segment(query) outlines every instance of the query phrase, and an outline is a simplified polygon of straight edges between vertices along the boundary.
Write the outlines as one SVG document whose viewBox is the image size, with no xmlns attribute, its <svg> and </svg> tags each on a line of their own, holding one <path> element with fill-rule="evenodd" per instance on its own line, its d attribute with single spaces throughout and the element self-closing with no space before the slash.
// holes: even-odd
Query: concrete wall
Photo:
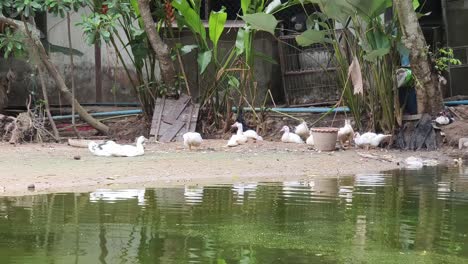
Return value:
<svg viewBox="0 0 468 264">
<path fill-rule="evenodd" d="M 74 25 L 81 21 L 81 15 L 90 11 L 85 10 L 72 15 L 72 22 L 71 31 L 73 48 L 83 52 L 84 56 L 74 56 L 75 70 L 75 83 L 77 99 L 81 102 L 86 103 L 91 103 L 96 102 L 95 83 L 95 73 L 94 46 L 89 46 L 85 41 L 81 28 Z M 104 102 L 137 102 L 132 86 L 121 64 L 117 59 L 116 53 L 114 48 L 103 43 L 101 48 L 102 64 L 102 79 L 103 83 L 102 92 Z M 10 105 L 23 105 L 29 91 L 36 90 L 41 94 L 38 84 L 33 77 L 28 62 L 23 60 L 9 60 L 6 64 L 4 60 L 0 63 L 0 73 L 4 75 L 10 66 L 17 74 L 17 79 L 9 97 Z M 67 26 L 67 20 L 59 17 L 48 15 L 47 22 L 47 34 L 48 40 L 51 44 L 68 47 Z M 68 55 L 56 52 L 53 52 L 49 54 L 52 61 L 57 67 L 64 77 L 68 86 L 71 87 L 70 66 L 70 60 Z M 59 94 L 53 81 L 48 78 L 47 82 L 51 104 L 59 104 Z M 130 68 L 132 75 L 136 75 L 128 56 L 124 53 L 124 58 Z M 125 35 L 121 32 L 120 36 L 125 39 Z M 115 90 L 115 94 L 111 91 Z"/>
<path fill-rule="evenodd" d="M 80 16 L 88 11 L 72 15 L 72 40 L 73 48 L 85 54 L 81 57 L 75 56 L 75 82 L 77 99 L 84 103 L 92 103 L 96 101 L 95 90 L 94 46 L 90 46 L 86 43 L 80 27 L 74 25 L 81 20 Z M 102 45 L 102 58 L 103 102 L 137 102 L 130 81 L 117 59 L 116 52 L 111 46 Z M 41 94 L 38 84 L 30 72 L 28 61 L 16 60 L 0 61 L 0 75 L 5 74 L 11 66 L 17 74 L 17 80 L 9 96 L 10 105 L 23 105 L 30 90 L 35 90 Z M 276 101 L 282 101 L 282 91 L 280 67 L 259 59 L 255 65 L 255 76 L 258 83 L 258 95 L 257 102 L 262 102 L 267 89 L 271 89 Z M 55 17 L 49 15 L 47 19 L 47 30 L 48 40 L 51 44 L 67 47 L 68 43 L 66 19 Z M 193 96 L 199 95 L 199 84 L 204 88 L 208 81 L 199 80 L 196 52 L 183 56 L 183 59 Z M 258 33 L 254 45 L 256 50 L 272 57 L 279 63 L 276 40 L 268 34 Z M 71 86 L 69 56 L 59 53 L 51 53 L 50 57 L 66 79 L 67 85 Z M 227 53 L 234 45 L 237 29 L 234 28 L 222 37 L 220 47 L 223 53 Z M 47 83 L 51 103 L 59 104 L 59 94 L 52 80 L 48 79 Z M 185 31 L 181 35 L 180 41 L 185 44 L 194 44 L 191 32 Z M 130 62 L 129 57 L 124 55 L 126 61 Z M 134 68 L 130 68 L 132 72 L 136 76 Z M 111 90 L 116 90 L 115 97 Z M 123 32 L 120 36 L 125 39 Z M 156 70 L 159 77 L 158 66 Z"/>
</svg>

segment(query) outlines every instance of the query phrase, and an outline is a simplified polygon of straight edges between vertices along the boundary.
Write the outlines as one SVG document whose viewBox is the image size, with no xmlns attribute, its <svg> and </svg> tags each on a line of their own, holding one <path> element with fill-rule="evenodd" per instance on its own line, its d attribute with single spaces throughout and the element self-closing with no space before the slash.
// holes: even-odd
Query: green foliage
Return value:
<svg viewBox="0 0 468 264">
<path fill-rule="evenodd" d="M 86 4 L 86 0 L 45 0 L 44 4 L 48 12 L 60 17 L 64 18 L 66 13 L 72 11 L 76 12 L 82 7 Z"/>
<path fill-rule="evenodd" d="M 360 16 L 366 18 L 371 19 L 375 18 L 381 14 L 388 8 L 392 6 L 392 0 L 347 0 L 348 2 L 355 10 Z"/>
<path fill-rule="evenodd" d="M 225 8 L 223 7 L 219 12 L 212 11 L 209 18 L 209 34 L 210 38 L 212 41 L 214 46 L 214 50 L 217 50 L 219 38 L 221 37 L 227 18 L 227 13 L 225 12 Z"/>
<path fill-rule="evenodd" d="M 195 9 L 190 6 L 187 0 L 173 0 L 172 3 L 173 7 L 177 9 L 180 12 L 182 21 L 181 22 L 189 28 L 194 34 L 199 36 L 205 46 L 207 46 L 206 37 L 206 31 L 200 17 L 199 12 L 195 11 L 200 9 Z"/>
<path fill-rule="evenodd" d="M 110 42 L 112 34 L 117 33 L 118 20 L 123 16 L 118 13 L 110 13 L 106 14 L 92 13 L 87 16 L 85 15 L 82 16 L 82 21 L 75 25 L 81 26 L 83 30 L 83 34 L 85 35 L 86 42 L 90 45 L 101 42 L 101 38 L 106 43 Z"/>
<path fill-rule="evenodd" d="M 34 17 L 36 12 L 38 12 L 44 10 L 44 4 L 42 0 L 19 0 L 14 2 L 13 6 L 17 13 L 22 15 L 26 17 Z"/>
<path fill-rule="evenodd" d="M 310 29 L 307 29 L 307 30 L 300 34 L 301 35 L 296 36 L 296 42 L 301 46 L 307 46 L 318 43 L 323 43 L 330 42 L 330 40 L 326 38 L 327 34 L 327 32 L 326 31 L 322 31 Z"/>
<path fill-rule="evenodd" d="M 253 14 L 246 14 L 242 16 L 242 19 L 252 27 L 252 29 L 264 31 L 271 33 L 273 36 L 275 30 L 278 23 L 278 22 L 275 17 L 271 14 L 263 13 L 255 13 Z"/>
<path fill-rule="evenodd" d="M 2 14 L 3 13 L 5 9 L 10 8 L 12 6 L 10 2 L 8 1 L 0 1 L 0 14 Z"/>
<path fill-rule="evenodd" d="M 0 51 L 3 52 L 4 56 L 5 59 L 12 55 L 16 57 L 20 57 L 26 54 L 24 36 L 11 30 L 9 27 L 5 27 L 4 33 L 0 33 Z"/>
<path fill-rule="evenodd" d="M 213 55 L 212 51 L 210 50 L 208 50 L 198 54 L 198 56 L 197 61 L 200 69 L 199 73 L 202 74 L 203 74 L 208 66 L 211 62 Z"/>
<path fill-rule="evenodd" d="M 309 0 L 309 2 L 318 4 L 322 13 L 311 14 L 307 21 L 307 30 L 295 38 L 299 45 L 306 46 L 318 43 L 327 44 L 331 43 L 337 60 L 341 85 L 344 89 L 343 94 L 345 102 L 350 108 L 359 129 L 362 128 L 361 119 L 369 119 L 369 127 L 375 130 L 382 130 L 387 133 L 392 133 L 398 120 L 400 120 L 401 110 L 395 101 L 396 95 L 394 89 L 394 76 L 398 63 L 397 51 L 400 46 L 401 33 L 399 32 L 395 17 L 390 25 L 385 25 L 379 16 L 393 4 L 391 0 L 378 0 L 374 1 L 366 0 Z M 354 94 L 348 75 L 349 62 L 353 60 L 353 56 L 357 58 L 361 66 L 365 88 L 363 96 Z M 347 25 L 347 21 L 351 21 L 350 26 L 339 32 L 332 30 L 336 22 Z M 342 45 L 347 46 L 348 51 L 343 50 Z"/>
<path fill-rule="evenodd" d="M 450 65 L 460 65 L 462 64 L 460 60 L 455 58 L 454 56 L 453 49 L 449 48 L 440 48 L 437 53 L 432 57 L 434 57 L 435 65 L 435 69 L 441 74 L 446 71 L 447 71 Z"/>
<path fill-rule="evenodd" d="M 241 8 L 244 15 L 249 13 L 249 9 L 251 4 L 251 0 L 241 0 Z"/>
</svg>

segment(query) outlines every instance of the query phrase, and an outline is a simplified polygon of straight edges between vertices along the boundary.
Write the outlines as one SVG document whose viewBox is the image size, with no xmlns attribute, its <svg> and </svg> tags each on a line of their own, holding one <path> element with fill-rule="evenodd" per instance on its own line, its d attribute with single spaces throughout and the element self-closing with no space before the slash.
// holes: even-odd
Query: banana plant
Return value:
<svg viewBox="0 0 468 264">
<path fill-rule="evenodd" d="M 344 90 L 343 94 L 346 102 L 350 108 L 359 127 L 362 126 L 360 122 L 364 113 L 370 113 L 370 121 L 372 129 L 393 132 L 397 118 L 401 112 L 398 105 L 394 80 L 394 75 L 397 64 L 397 49 L 400 38 L 397 25 L 393 23 L 385 25 L 379 16 L 387 9 L 392 6 L 392 0 L 308 0 L 308 2 L 316 4 L 320 7 L 321 13 L 309 17 L 307 30 L 296 37 L 296 41 L 300 45 L 306 46 L 317 43 L 324 44 L 332 44 L 340 69 L 340 79 Z M 341 47 L 340 40 L 345 42 L 350 49 L 352 57 L 357 57 L 363 68 L 362 76 L 369 87 L 362 98 L 358 98 L 351 90 L 347 72 L 349 63 L 351 59 Z M 338 33 L 334 29 L 337 22 L 345 26 L 344 33 Z M 329 24 L 330 18 L 333 22 Z"/>
</svg>

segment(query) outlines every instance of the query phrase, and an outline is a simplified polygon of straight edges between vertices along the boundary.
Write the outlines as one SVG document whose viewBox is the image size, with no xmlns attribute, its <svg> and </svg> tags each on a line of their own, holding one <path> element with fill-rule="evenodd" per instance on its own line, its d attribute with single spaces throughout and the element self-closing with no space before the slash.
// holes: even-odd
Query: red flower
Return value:
<svg viewBox="0 0 468 264">
<path fill-rule="evenodd" d="M 108 8 L 108 6 L 106 5 L 102 5 L 102 14 L 107 14 Z"/>
</svg>

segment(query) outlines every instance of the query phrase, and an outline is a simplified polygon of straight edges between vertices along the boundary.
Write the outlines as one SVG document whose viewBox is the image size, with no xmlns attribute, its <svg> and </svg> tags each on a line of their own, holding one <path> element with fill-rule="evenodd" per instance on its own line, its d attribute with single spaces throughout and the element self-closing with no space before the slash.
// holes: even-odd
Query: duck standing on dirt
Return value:
<svg viewBox="0 0 468 264">
<path fill-rule="evenodd" d="M 304 142 L 299 135 L 296 134 L 289 131 L 289 127 L 287 126 L 283 126 L 283 127 L 280 131 L 280 132 L 284 132 L 281 138 L 281 141 L 285 143 L 294 143 L 303 144 Z"/>
<path fill-rule="evenodd" d="M 122 145 L 118 144 L 113 141 L 107 141 L 102 144 L 98 144 L 94 142 L 91 142 L 87 145 L 90 152 L 97 156 L 103 156 L 110 157 L 108 156 L 123 157 L 132 157 L 144 155 L 144 149 L 143 144 L 146 139 L 144 136 L 141 136 L 136 139 L 136 146 L 130 145 Z"/>
<path fill-rule="evenodd" d="M 353 139 L 354 135 L 354 131 L 351 125 L 351 123 L 349 119 L 346 119 L 345 121 L 345 125 L 338 130 L 338 134 L 337 136 L 340 143 L 343 148 L 345 147 L 346 142 L 349 142 L 350 145 Z"/>
<path fill-rule="evenodd" d="M 199 147 L 201 144 L 203 140 L 200 134 L 196 132 L 188 132 L 184 134 L 183 133 L 184 146 L 188 147 L 190 151 L 192 148 L 193 147 Z"/>
</svg>

